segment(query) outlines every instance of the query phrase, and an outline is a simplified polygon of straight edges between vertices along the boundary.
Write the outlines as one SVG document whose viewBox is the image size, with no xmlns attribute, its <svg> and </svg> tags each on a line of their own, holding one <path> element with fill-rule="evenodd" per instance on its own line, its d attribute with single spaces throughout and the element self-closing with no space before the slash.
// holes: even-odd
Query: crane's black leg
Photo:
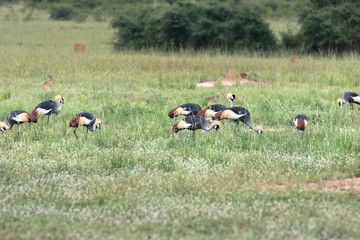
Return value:
<svg viewBox="0 0 360 240">
<path fill-rule="evenodd" d="M 87 138 L 89 127 L 87 127 L 86 136 L 86 140 Z"/>
<path fill-rule="evenodd" d="M 18 137 L 22 132 L 21 133 L 19 127 L 20 129 L 19 125 L 17 128 L 18 128 L 17 135 L 14 137 L 14 141 L 16 141 Z"/>
<path fill-rule="evenodd" d="M 305 137 L 304 136 L 304 130 L 302 133 L 302 137 L 301 138 Z"/>
<path fill-rule="evenodd" d="M 76 137 L 77 141 L 78 139 L 78 135 L 77 137 L 76 132 L 77 128 L 75 128 L 74 132 L 73 132 Z"/>
<path fill-rule="evenodd" d="M 195 131 L 193 129 L 193 140 L 195 140 Z"/>
<path fill-rule="evenodd" d="M 353 110 L 353 104 L 354 103 L 350 102 L 349 101 L 351 109 Z"/>
<path fill-rule="evenodd" d="M 237 121 L 234 128 L 234 135 L 236 132 L 236 130 L 238 127 L 239 122 Z"/>
<path fill-rule="evenodd" d="M 48 116 L 47 124 L 49 124 L 50 113 Z"/>
</svg>

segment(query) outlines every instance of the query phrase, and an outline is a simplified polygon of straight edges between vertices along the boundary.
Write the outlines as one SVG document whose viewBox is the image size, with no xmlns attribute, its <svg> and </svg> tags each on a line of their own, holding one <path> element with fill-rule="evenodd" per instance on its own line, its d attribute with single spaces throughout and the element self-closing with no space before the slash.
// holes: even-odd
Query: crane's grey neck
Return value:
<svg viewBox="0 0 360 240">
<path fill-rule="evenodd" d="M 249 118 L 246 122 L 246 123 L 249 127 L 249 128 L 254 130 L 257 131 L 259 130 L 255 127 L 254 128 Z"/>
<path fill-rule="evenodd" d="M 210 127 L 207 126 L 207 124 L 204 124 L 202 129 L 206 131 L 211 131 L 209 130 L 213 129 L 214 125 L 212 123 Z"/>
<path fill-rule="evenodd" d="M 3 129 L 10 130 L 13 126 L 14 125 L 10 123 L 10 126 L 5 125 L 2 127 Z"/>
<path fill-rule="evenodd" d="M 55 108 L 54 113 L 58 114 L 61 110 L 62 109 L 61 100 L 60 100 L 56 103 L 58 103 L 58 105 L 56 109 Z"/>
<path fill-rule="evenodd" d="M 89 129 L 91 132 L 92 130 L 92 132 L 96 130 L 97 126 L 97 124 L 93 124 Z"/>
<path fill-rule="evenodd" d="M 231 106 L 229 107 L 234 107 L 234 102 L 231 98 L 229 99 Z"/>
</svg>

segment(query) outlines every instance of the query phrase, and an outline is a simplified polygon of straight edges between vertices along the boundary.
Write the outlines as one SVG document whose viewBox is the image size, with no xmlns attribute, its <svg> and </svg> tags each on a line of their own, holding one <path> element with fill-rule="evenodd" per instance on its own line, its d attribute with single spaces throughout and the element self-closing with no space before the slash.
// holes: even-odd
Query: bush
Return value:
<svg viewBox="0 0 360 240">
<path fill-rule="evenodd" d="M 54 7 L 51 9 L 50 18 L 54 20 L 71 20 L 73 12 L 71 8 L 70 7 L 60 6 L 58 7 Z"/>
<path fill-rule="evenodd" d="M 240 48 L 244 48 L 252 50 L 270 50 L 276 48 L 276 41 L 274 36 L 270 30 L 268 24 L 263 21 L 259 15 L 249 9 L 241 9 L 237 7 L 239 5 L 228 5 L 228 3 L 214 2 L 205 5 L 194 2 L 180 1 L 165 8 L 156 8 L 148 9 L 132 19 L 130 19 L 124 16 L 120 16 L 112 22 L 112 26 L 117 29 L 117 40 L 115 44 L 116 49 L 132 47 L 136 49 L 149 47 L 156 48 L 161 48 L 167 50 L 176 50 L 186 47 L 194 49 L 218 48 L 230 50 L 236 50 Z"/>
<path fill-rule="evenodd" d="M 340 0 L 312 0 L 312 5 L 300 13 L 300 21 L 301 27 L 300 36 L 303 42 L 304 48 L 307 52 L 334 52 L 341 53 L 347 51 L 360 51 L 360 1 Z"/>
</svg>

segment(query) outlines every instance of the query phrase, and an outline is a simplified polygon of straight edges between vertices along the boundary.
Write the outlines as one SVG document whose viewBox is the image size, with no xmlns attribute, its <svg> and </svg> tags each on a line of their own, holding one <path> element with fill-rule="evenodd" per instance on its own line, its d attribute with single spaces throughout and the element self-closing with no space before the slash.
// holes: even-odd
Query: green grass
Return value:
<svg viewBox="0 0 360 240">
<path fill-rule="evenodd" d="M 25 131 L 15 143 L 16 128 L 0 135 L 0 239 L 142 239 L 146 238 L 199 239 L 324 239 L 359 239 L 360 200 L 358 192 L 341 193 L 310 188 L 306 183 L 323 180 L 358 176 L 360 147 L 358 121 L 360 114 L 358 106 L 352 112 L 348 105 L 340 107 L 334 103 L 346 91 L 358 91 L 360 72 L 358 68 L 360 57 L 354 54 L 339 58 L 300 56 L 297 63 L 289 63 L 288 56 L 271 56 L 225 55 L 210 53 L 113 52 L 111 44 L 113 33 L 108 23 L 87 22 L 83 23 L 47 21 L 48 15 L 35 10 L 32 21 L 23 22 L 21 7 L 16 6 L 17 20 L 7 16 L 9 9 L 0 7 L 0 121 L 4 121 L 8 112 L 18 109 L 30 111 L 41 101 L 52 99 L 59 93 L 65 100 L 63 111 L 47 125 L 45 117 L 40 118 L 37 124 L 25 124 Z M 235 93 L 239 97 L 235 104 L 250 110 L 253 125 L 263 127 L 264 135 L 258 136 L 241 123 L 239 134 L 233 135 L 233 122 L 223 121 L 219 132 L 196 132 L 196 141 L 192 141 L 190 130 L 172 134 L 171 127 L 182 118 L 169 119 L 167 113 L 173 108 L 186 102 L 195 102 L 205 107 L 209 96 L 218 96 L 218 103 L 229 104 L 220 94 Z M 103 121 L 102 130 L 89 133 L 86 140 L 84 128 L 77 131 L 81 141 L 77 141 L 68 123 L 73 116 L 82 111 L 92 112 Z M 219 80 L 230 69 L 255 75 L 260 84 L 229 87 L 222 87 Z M 288 121 L 300 112 L 310 117 L 304 138 L 300 139 L 295 128 Z M 77 42 L 85 43 L 88 55 L 75 54 L 71 46 Z M 44 91 L 42 87 L 49 73 L 55 79 L 53 92 Z M 202 80 L 215 80 L 216 88 L 197 88 L 196 83 Z M 265 191 L 261 186 L 281 184 L 287 187 Z"/>
</svg>

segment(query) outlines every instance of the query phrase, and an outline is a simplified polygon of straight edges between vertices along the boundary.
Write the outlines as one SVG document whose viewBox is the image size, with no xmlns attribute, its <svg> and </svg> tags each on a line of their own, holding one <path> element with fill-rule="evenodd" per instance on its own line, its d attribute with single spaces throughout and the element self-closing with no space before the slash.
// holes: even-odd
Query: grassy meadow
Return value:
<svg viewBox="0 0 360 240">
<path fill-rule="evenodd" d="M 0 10 L 0 121 L 5 121 L 8 112 L 19 109 L 31 112 L 37 104 L 60 94 L 66 101 L 58 117 L 50 117 L 50 125 L 46 124 L 47 117 L 41 117 L 37 124 L 24 124 L 25 131 L 14 143 L 17 127 L 0 135 L 0 239 L 269 239 L 360 239 L 360 194 L 354 190 L 340 192 L 311 187 L 307 183 L 360 176 L 359 106 L 351 111 L 349 104 L 340 107 L 334 102 L 346 91 L 360 92 L 360 55 L 350 54 L 341 58 L 329 57 L 300 56 L 296 63 L 289 62 L 290 53 L 272 56 L 184 52 L 180 53 L 140 52 L 112 52 L 113 31 L 107 22 L 96 22 L 90 19 L 83 23 L 49 21 L 47 13 L 35 11 L 31 21 L 22 21 L 28 12 L 19 5 L 12 9 L 2 6 Z M 196 132 L 196 140 L 192 141 L 192 132 L 185 130 L 173 135 L 170 128 L 183 117 L 168 119 L 167 112 L 183 103 L 194 102 L 206 107 L 208 97 L 215 96 L 216 103 L 229 104 L 223 95 L 230 92 L 238 96 L 235 105 L 249 109 L 254 126 L 260 126 L 264 131 L 264 135 L 257 135 L 242 123 L 237 134 L 233 133 L 234 123 L 223 120 L 219 132 Z M 68 124 L 73 116 L 82 111 L 92 112 L 103 121 L 102 131 L 89 132 L 86 140 L 84 128 L 78 128 L 78 142 Z M 245 72 L 257 79 L 259 84 L 238 85 L 231 87 L 222 86 L 220 79 L 230 68 L 238 73 Z M 303 138 L 300 138 L 290 119 L 300 113 L 306 114 L 310 120 Z M 87 48 L 87 55 L 73 53 L 73 43 L 82 42 Z M 44 91 L 43 86 L 49 73 L 55 79 L 52 91 Z M 217 81 L 214 88 L 198 88 L 195 83 L 208 80 Z"/>
</svg>

